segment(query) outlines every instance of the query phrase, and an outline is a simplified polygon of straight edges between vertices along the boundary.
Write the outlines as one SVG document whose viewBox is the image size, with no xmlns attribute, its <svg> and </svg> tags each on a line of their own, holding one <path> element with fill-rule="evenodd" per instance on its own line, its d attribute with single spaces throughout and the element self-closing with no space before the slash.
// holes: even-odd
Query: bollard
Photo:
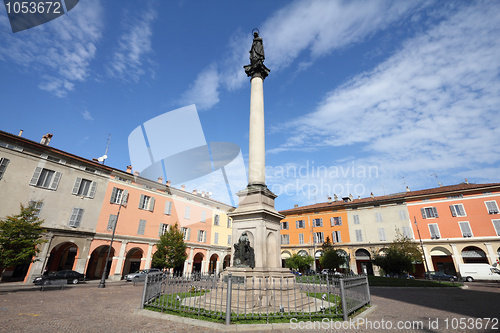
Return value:
<svg viewBox="0 0 500 333">
<path fill-rule="evenodd" d="M 231 319 L 231 299 L 232 283 L 232 279 L 231 281 L 232 274 L 230 273 L 228 273 L 227 286 L 227 291 L 226 310 L 226 320 L 225 324 L 228 325 L 230 325 Z"/>
</svg>

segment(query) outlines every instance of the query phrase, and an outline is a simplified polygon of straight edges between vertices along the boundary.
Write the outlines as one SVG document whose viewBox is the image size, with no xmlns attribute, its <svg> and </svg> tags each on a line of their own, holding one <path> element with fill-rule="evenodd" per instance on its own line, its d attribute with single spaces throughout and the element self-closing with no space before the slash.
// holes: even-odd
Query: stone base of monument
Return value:
<svg viewBox="0 0 500 333">
<path fill-rule="evenodd" d="M 229 272 L 231 275 L 231 312 L 241 314 L 261 313 L 298 312 L 312 313 L 321 311 L 327 308 L 336 306 L 335 304 L 313 297 L 308 296 L 307 286 L 301 286 L 297 283 L 293 274 L 287 268 L 276 268 L 272 269 L 264 268 L 244 268 L 232 267 L 222 273 L 218 286 L 201 296 L 186 298 L 182 301 L 182 306 L 199 307 L 208 310 L 226 312 L 227 298 L 227 284 Z"/>
</svg>

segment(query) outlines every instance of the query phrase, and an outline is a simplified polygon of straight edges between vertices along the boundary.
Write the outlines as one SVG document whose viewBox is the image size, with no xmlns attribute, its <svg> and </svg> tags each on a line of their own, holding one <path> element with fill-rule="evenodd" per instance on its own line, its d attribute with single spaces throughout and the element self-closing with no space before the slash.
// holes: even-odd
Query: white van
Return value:
<svg viewBox="0 0 500 333">
<path fill-rule="evenodd" d="M 488 264 L 459 264 L 459 271 L 461 276 L 463 280 L 470 282 L 476 280 L 481 280 L 500 281 L 500 270 Z"/>
</svg>

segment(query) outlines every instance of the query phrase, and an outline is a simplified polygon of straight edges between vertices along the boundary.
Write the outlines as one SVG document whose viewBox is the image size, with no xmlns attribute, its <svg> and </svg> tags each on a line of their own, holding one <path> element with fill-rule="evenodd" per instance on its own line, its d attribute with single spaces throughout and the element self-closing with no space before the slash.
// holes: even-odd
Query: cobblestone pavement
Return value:
<svg viewBox="0 0 500 333">
<path fill-rule="evenodd" d="M 142 287 L 123 282 L 107 283 L 106 288 L 100 290 L 95 282 L 67 287 L 62 290 L 57 289 L 42 291 L 29 287 L 17 287 L 0 284 L 0 332 L 170 332 L 219 332 L 211 329 L 178 323 L 166 320 L 147 317 L 137 314 L 142 293 Z M 479 320 L 476 318 L 499 318 L 500 284 L 470 283 L 468 289 L 395 288 L 371 288 L 372 302 L 377 307 L 363 318 L 358 318 L 343 328 L 324 323 L 323 326 L 313 329 L 304 322 L 278 329 L 273 332 L 368 332 L 402 331 L 407 332 L 500 332 L 500 323 L 496 324 L 497 330 L 493 330 L 491 320 L 487 330 L 479 330 L 479 323 L 486 324 L 486 319 Z M 405 325 L 402 330 L 397 330 L 397 325 Z"/>
</svg>

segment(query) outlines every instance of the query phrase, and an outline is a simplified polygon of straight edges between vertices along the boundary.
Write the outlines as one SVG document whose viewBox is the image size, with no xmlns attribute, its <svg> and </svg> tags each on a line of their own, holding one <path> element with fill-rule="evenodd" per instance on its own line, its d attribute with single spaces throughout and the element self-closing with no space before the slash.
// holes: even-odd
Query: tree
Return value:
<svg viewBox="0 0 500 333">
<path fill-rule="evenodd" d="M 42 235 L 45 231 L 42 227 L 43 221 L 36 216 L 37 210 L 36 206 L 37 202 L 32 202 L 26 207 L 20 203 L 20 213 L 16 215 L 8 216 L 3 220 L 0 220 L 0 267 L 3 267 L 0 276 L 1 281 L 6 268 L 22 264 L 34 263 L 36 254 L 40 252 L 37 246 L 47 241 L 42 239 Z"/>
<path fill-rule="evenodd" d="M 373 263 L 381 268 L 385 273 L 393 275 L 399 275 L 408 274 L 414 271 L 414 263 L 422 260 L 422 255 L 417 243 L 412 242 L 408 237 L 401 235 L 398 231 L 396 238 L 384 252 L 384 254 L 378 254 L 374 256 Z"/>
<path fill-rule="evenodd" d="M 171 268 L 176 268 L 183 265 L 187 257 L 186 251 L 187 247 L 184 241 L 184 235 L 179 229 L 177 223 L 174 226 L 170 227 L 168 231 L 163 234 L 156 245 L 157 249 L 152 258 L 152 266 L 160 269 Z"/>
<path fill-rule="evenodd" d="M 310 267 L 310 265 L 314 262 L 314 258 L 309 255 L 304 255 L 294 254 L 290 257 L 285 260 L 285 265 L 287 268 L 291 268 L 297 270 L 302 271 Z"/>
<path fill-rule="evenodd" d="M 337 269 L 341 266 L 347 263 L 347 258 L 338 250 L 334 248 L 328 236 L 322 246 L 323 253 L 319 260 L 320 260 L 321 267 L 328 269 Z"/>
</svg>

